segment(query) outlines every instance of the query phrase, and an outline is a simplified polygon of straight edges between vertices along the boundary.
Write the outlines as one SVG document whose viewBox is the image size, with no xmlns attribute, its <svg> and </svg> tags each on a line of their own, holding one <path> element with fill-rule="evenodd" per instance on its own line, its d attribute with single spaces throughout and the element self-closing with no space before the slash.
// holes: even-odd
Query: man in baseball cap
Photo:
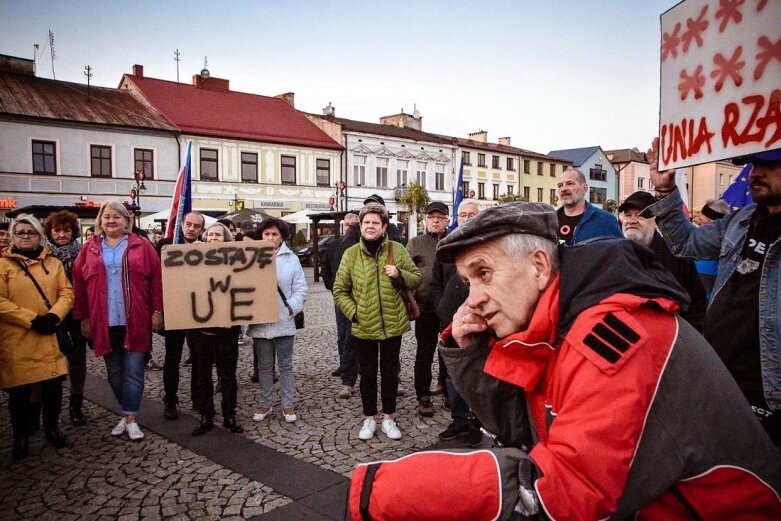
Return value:
<svg viewBox="0 0 781 521">
<path fill-rule="evenodd" d="M 384 200 L 380 195 L 376 194 L 372 194 L 364 200 L 364 205 L 371 203 L 377 203 L 382 205 L 385 206 L 385 204 Z"/>
<path fill-rule="evenodd" d="M 535 470 L 519 476 L 525 512 L 543 511 L 552 518 L 674 518 L 693 511 L 703 519 L 781 515 L 781 457 L 748 409 L 738 387 L 705 340 L 674 312 L 689 299 L 667 270 L 654 262 L 651 251 L 625 239 L 604 238 L 558 249 L 557 244 L 557 217 L 553 208 L 545 204 L 524 202 L 501 205 L 484 211 L 440 241 L 436 256 L 441 262 L 455 262 L 460 276 L 469 284 L 469 296 L 440 338 L 441 352 L 454 383 L 485 428 L 507 446 L 522 448 L 534 445 L 527 455 Z"/>
<path fill-rule="evenodd" d="M 756 417 L 766 430 L 777 447 L 781 452 L 781 334 L 781 283 L 781 153 L 781 148 L 734 158 L 736 164 L 751 164 L 748 180 L 753 202 L 711 223 L 696 227 L 681 210 L 682 201 L 675 183 L 674 171 L 657 172 L 658 138 L 647 153 L 651 168 L 650 175 L 659 201 L 646 210 L 647 214 L 656 216 L 657 225 L 672 251 L 677 255 L 706 260 L 720 260 L 705 321 L 704 337 L 710 342 L 742 389 Z"/>
</svg>

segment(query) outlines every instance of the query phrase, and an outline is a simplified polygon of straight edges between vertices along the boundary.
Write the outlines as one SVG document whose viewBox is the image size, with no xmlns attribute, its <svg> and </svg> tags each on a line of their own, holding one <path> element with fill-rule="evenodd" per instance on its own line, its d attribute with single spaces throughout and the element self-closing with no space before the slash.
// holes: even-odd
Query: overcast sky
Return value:
<svg viewBox="0 0 781 521">
<path fill-rule="evenodd" d="M 91 65 L 93 85 L 117 87 L 123 73 L 130 73 L 133 64 L 144 64 L 146 76 L 176 81 L 175 49 L 180 51 L 179 80 L 186 83 L 203 68 L 206 55 L 211 76 L 230 79 L 231 90 L 270 95 L 293 91 L 297 109 L 318 113 L 331 101 L 338 116 L 372 122 L 402 109 L 411 114 L 415 103 L 423 118 L 423 130 L 462 137 L 480 129 L 488 131 L 490 142 L 509 135 L 514 146 L 545 153 L 551 150 L 599 145 L 605 149 L 635 147 L 645 150 L 658 127 L 660 14 L 677 4 L 677 0 L 568 0 L 360 2 L 346 1 L 118 1 L 0 0 L 0 53 L 32 59 L 34 43 L 38 43 L 38 77 L 53 77 L 47 31 L 54 31 L 55 71 L 58 80 L 85 83 L 84 66 Z"/>
</svg>

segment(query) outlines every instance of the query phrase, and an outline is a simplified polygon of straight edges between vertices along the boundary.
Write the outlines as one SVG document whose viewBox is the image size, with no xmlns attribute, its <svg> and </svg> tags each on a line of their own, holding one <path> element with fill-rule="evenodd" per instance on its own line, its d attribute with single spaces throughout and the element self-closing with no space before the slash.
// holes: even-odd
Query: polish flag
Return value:
<svg viewBox="0 0 781 521">
<path fill-rule="evenodd" d="M 169 216 L 166 232 L 166 237 L 173 238 L 173 244 L 179 244 L 182 236 L 181 231 L 184 216 L 192 211 L 191 180 L 192 141 L 188 141 L 186 151 L 180 169 L 172 199 L 171 210 Z M 175 226 L 171 225 L 175 222 Z"/>
</svg>

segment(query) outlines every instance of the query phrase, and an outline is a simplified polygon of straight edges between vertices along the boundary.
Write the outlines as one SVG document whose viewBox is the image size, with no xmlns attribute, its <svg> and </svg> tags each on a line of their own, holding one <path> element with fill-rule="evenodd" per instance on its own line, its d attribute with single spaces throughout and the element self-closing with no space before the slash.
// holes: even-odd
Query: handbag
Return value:
<svg viewBox="0 0 781 521">
<path fill-rule="evenodd" d="M 56 333 L 56 338 L 58 343 L 59 349 L 63 355 L 68 356 L 74 352 L 74 346 L 68 329 L 65 325 L 64 320 L 57 326 Z M 39 284 L 29 271 L 26 265 L 17 259 L 14 260 L 31 280 L 38 291 L 48 309 L 52 309 L 52 305 Z"/>
<path fill-rule="evenodd" d="M 294 315 L 294 321 L 296 329 L 303 329 L 305 326 L 304 312 L 302 311 Z M 282 299 L 284 304 L 292 316 L 293 311 L 288 303 L 286 298 L 284 294 L 279 286 L 277 286 L 278 292 Z"/>
<path fill-rule="evenodd" d="M 413 322 L 419 318 L 421 313 L 416 301 L 411 291 L 407 289 L 400 290 L 397 290 L 405 304 L 407 311 L 408 319 Z M 388 259 L 387 261 L 389 265 L 394 265 L 393 254 L 393 241 L 388 240 Z"/>
</svg>

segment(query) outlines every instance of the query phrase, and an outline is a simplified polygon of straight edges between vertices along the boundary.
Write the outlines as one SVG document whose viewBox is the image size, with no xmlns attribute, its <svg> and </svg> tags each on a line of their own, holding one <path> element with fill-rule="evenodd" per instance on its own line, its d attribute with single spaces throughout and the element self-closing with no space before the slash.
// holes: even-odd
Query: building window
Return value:
<svg viewBox="0 0 781 521">
<path fill-rule="evenodd" d="M 417 182 L 421 187 L 426 188 L 427 166 L 426 162 L 417 162 Z"/>
<path fill-rule="evenodd" d="M 296 185 L 296 156 L 291 156 L 281 155 L 281 184 L 286 185 Z"/>
<path fill-rule="evenodd" d="M 637 188 L 639 189 L 643 189 L 644 187 L 644 179 L 643 177 L 639 177 L 637 181 Z"/>
<path fill-rule="evenodd" d="M 112 177 L 111 164 L 111 146 L 90 145 L 91 161 L 91 175 L 94 177 Z"/>
<path fill-rule="evenodd" d="M 730 186 L 733 182 L 733 175 L 729 175 L 728 180 Z"/>
<path fill-rule="evenodd" d="M 382 158 L 377 158 L 376 175 L 376 187 L 387 187 L 388 168 L 389 160 L 388 158 Z"/>
<path fill-rule="evenodd" d="M 512 185 L 508 185 L 507 188 L 507 194 L 509 195 L 513 195 L 514 191 L 514 186 Z"/>
<path fill-rule="evenodd" d="M 719 185 L 722 186 L 724 185 L 724 175 L 725 174 L 721 173 L 719 175 Z"/>
<path fill-rule="evenodd" d="M 134 149 L 134 172 L 144 171 L 144 175 L 146 180 L 154 179 L 154 151 L 150 149 Z"/>
<path fill-rule="evenodd" d="M 510 157 L 509 156 L 506 160 L 506 169 L 510 171 L 514 171 L 514 158 Z"/>
<path fill-rule="evenodd" d="M 601 164 L 595 164 L 593 168 L 590 169 L 590 176 L 589 176 L 591 180 L 600 181 L 606 181 L 606 171 L 603 169 Z"/>
<path fill-rule="evenodd" d="M 436 163 L 435 182 L 435 190 L 444 190 L 445 180 L 445 171 L 446 165 L 443 163 Z"/>
<path fill-rule="evenodd" d="M 242 182 L 249 182 L 254 183 L 258 181 L 258 153 L 241 152 L 241 178 Z"/>
<path fill-rule="evenodd" d="M 218 151 L 214 149 L 200 149 L 200 179 L 206 181 L 218 181 Z"/>
<path fill-rule="evenodd" d="M 550 165 L 550 175 L 551 177 L 555 177 L 556 175 L 556 165 L 552 163 Z"/>
<path fill-rule="evenodd" d="M 462 151 L 462 160 L 465 165 L 471 165 L 470 156 L 470 152 L 468 151 Z"/>
<path fill-rule="evenodd" d="M 354 158 L 354 163 L 353 167 L 354 175 L 354 184 L 357 186 L 365 186 L 366 156 L 362 156 L 356 155 Z"/>
<path fill-rule="evenodd" d="M 479 181 L 478 186 L 478 199 L 485 199 L 485 183 L 480 183 Z"/>
<path fill-rule="evenodd" d="M 318 186 L 330 186 L 330 159 L 316 159 L 316 182 Z"/>
<path fill-rule="evenodd" d="M 498 200 L 499 198 L 499 184 L 493 184 L 493 200 Z"/>
<path fill-rule="evenodd" d="M 33 173 L 38 174 L 56 174 L 56 146 L 55 142 L 40 141 L 32 140 Z"/>
<path fill-rule="evenodd" d="M 540 160 L 538 163 L 537 161 L 537 175 L 543 176 L 543 164 Z"/>
<path fill-rule="evenodd" d="M 589 198 L 591 203 L 596 204 L 602 204 L 606 201 L 607 197 L 607 188 L 590 188 L 590 196 Z"/>
<path fill-rule="evenodd" d="M 464 181 L 462 184 L 462 188 L 463 196 L 464 198 L 468 198 L 472 197 L 470 194 L 470 186 L 468 181 Z"/>
<path fill-rule="evenodd" d="M 530 201 L 530 187 L 524 187 L 523 190 L 523 196 L 526 201 Z"/>
<path fill-rule="evenodd" d="M 537 188 L 537 202 L 542 202 L 543 200 L 543 188 Z"/>
<path fill-rule="evenodd" d="M 556 189 L 550 189 L 550 199 L 549 204 L 554 205 L 557 203 L 557 198 Z"/>
<path fill-rule="evenodd" d="M 406 186 L 408 181 L 408 167 L 409 161 L 405 160 L 397 160 L 397 182 L 396 186 L 401 187 Z"/>
<path fill-rule="evenodd" d="M 500 156 L 494 155 L 492 157 L 492 168 L 497 169 L 501 168 L 500 167 Z"/>
<path fill-rule="evenodd" d="M 529 174 L 530 174 L 530 160 L 524 160 L 523 163 L 523 169 L 524 173 Z"/>
<path fill-rule="evenodd" d="M 485 155 L 486 154 L 478 153 L 478 166 L 480 167 L 484 167 L 486 166 Z"/>
</svg>

